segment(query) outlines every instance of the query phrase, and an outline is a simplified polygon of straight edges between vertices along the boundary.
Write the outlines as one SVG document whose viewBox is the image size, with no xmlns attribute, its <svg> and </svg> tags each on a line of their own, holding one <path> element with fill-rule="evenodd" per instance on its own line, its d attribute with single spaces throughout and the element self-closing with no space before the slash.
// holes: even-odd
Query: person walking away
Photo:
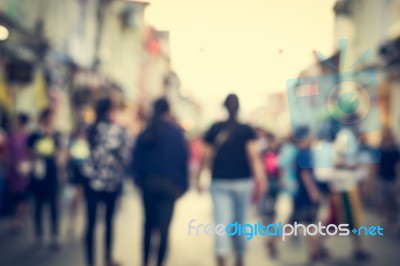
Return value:
<svg viewBox="0 0 400 266">
<path fill-rule="evenodd" d="M 266 176 L 264 171 L 260 153 L 257 147 L 256 137 L 255 133 L 251 127 L 238 121 L 239 100 L 236 94 L 229 94 L 224 102 L 224 106 L 227 110 L 229 115 L 227 120 L 213 124 L 204 137 L 205 147 L 202 167 L 207 166 L 211 167 L 212 179 L 210 190 L 213 204 L 213 209 L 214 220 L 216 224 L 229 224 L 235 222 L 242 224 L 246 222 L 252 198 L 254 183 L 256 183 L 254 191 L 254 198 L 259 199 L 264 193 L 266 189 Z M 244 261 L 246 241 L 244 235 L 231 238 L 228 234 L 215 237 L 215 250 L 217 265 L 221 266 L 225 265 L 230 252 L 230 241 L 233 241 L 236 258 L 236 266 L 244 265 Z"/>
<path fill-rule="evenodd" d="M 30 167 L 29 158 L 29 151 L 27 145 L 29 134 L 28 130 L 29 118 L 26 114 L 18 114 L 16 118 L 14 130 L 8 136 L 8 147 L 10 159 L 9 176 L 9 189 L 14 208 L 14 219 L 12 227 L 12 231 L 18 233 L 24 228 L 27 216 L 28 206 L 28 191 Z"/>
<path fill-rule="evenodd" d="M 272 134 L 268 132 L 268 144 L 266 149 L 263 153 L 263 161 L 264 169 L 268 177 L 269 189 L 265 194 L 262 201 L 261 206 L 262 214 L 264 219 L 264 223 L 268 224 L 273 222 L 275 217 L 275 206 L 278 195 L 281 187 L 280 184 L 280 174 L 278 166 L 278 150 L 279 148 L 276 137 Z"/>
<path fill-rule="evenodd" d="M 283 224 L 288 223 L 291 219 L 294 208 L 294 199 L 298 192 L 299 182 L 296 174 L 298 150 L 294 143 L 293 137 L 288 137 L 286 141 L 284 141 L 279 151 L 277 158 L 277 164 L 279 171 L 279 189 L 274 208 L 275 217 L 274 218 L 274 223 L 277 224 L 280 222 Z M 277 245 L 278 237 L 269 237 L 267 240 L 267 249 L 270 257 L 275 259 L 278 255 L 278 250 Z"/>
<path fill-rule="evenodd" d="M 378 186 L 379 211 L 383 220 L 383 224 L 392 227 L 397 225 L 398 233 L 400 237 L 400 226 L 398 214 L 400 210 L 398 198 L 399 192 L 398 177 L 398 173 L 400 158 L 400 154 L 391 131 L 386 131 L 383 135 L 380 147 L 381 157 L 381 162 L 379 166 L 377 188 Z"/>
<path fill-rule="evenodd" d="M 357 129 L 353 126 L 357 120 L 357 116 L 350 116 L 337 134 L 333 144 L 333 164 L 335 173 L 329 182 L 330 185 L 332 210 L 335 215 L 333 222 L 337 224 L 349 224 L 349 228 L 359 228 L 362 224 L 362 206 L 358 190 L 358 185 L 361 176 L 359 170 L 360 163 L 358 158 L 359 154 L 359 144 L 355 132 Z M 360 238 L 357 234 L 352 234 L 353 244 L 353 258 L 357 261 L 365 261 L 370 258 L 370 254 L 365 251 Z"/>
<path fill-rule="evenodd" d="M 104 254 L 106 266 L 115 266 L 119 264 L 114 261 L 112 256 L 113 242 L 113 224 L 117 198 L 121 189 L 125 168 L 129 160 L 129 142 L 125 130 L 114 122 L 117 109 L 109 98 L 98 100 L 96 107 L 96 121 L 88 130 L 88 138 L 90 150 L 90 156 L 83 165 L 83 174 L 85 178 L 86 220 L 86 231 L 84 240 L 87 266 L 91 266 L 95 265 L 95 234 L 97 210 L 99 205 L 103 204 L 105 208 L 105 223 L 104 246 L 105 250 Z"/>
<path fill-rule="evenodd" d="M 54 111 L 49 108 L 41 112 L 38 123 L 38 128 L 32 132 L 28 139 L 27 143 L 30 153 L 32 167 L 31 172 L 31 181 L 30 185 L 34 200 L 35 206 L 34 216 L 35 232 L 38 244 L 43 245 L 45 241 L 43 229 L 42 212 L 45 204 L 49 205 L 50 212 L 51 238 L 50 247 L 56 250 L 59 248 L 59 202 L 58 194 L 59 190 L 59 182 L 58 178 L 59 170 L 57 162 L 61 145 L 61 134 L 55 130 L 53 125 L 54 117 Z"/>
<path fill-rule="evenodd" d="M 87 142 L 86 125 L 80 124 L 72 135 L 70 139 L 69 138 L 68 153 L 67 172 L 69 184 L 68 189 L 68 198 L 70 199 L 69 210 L 69 226 L 68 226 L 70 234 L 68 235 L 73 235 L 74 229 L 76 226 L 76 221 L 78 213 L 83 197 L 83 186 L 85 179 L 83 172 L 83 166 L 85 162 L 89 159 L 90 154 L 90 150 L 88 140 Z"/>
<path fill-rule="evenodd" d="M 189 182 L 188 179 L 189 155 L 188 146 L 181 128 L 173 121 L 168 102 L 164 97 L 155 101 L 153 107 L 153 117 L 145 129 L 139 136 L 133 151 L 133 172 L 136 183 L 141 190 L 144 207 L 144 217 L 143 256 L 142 258 L 144 266 L 149 265 L 150 255 L 150 251 L 152 244 L 152 236 L 158 230 L 160 239 L 158 244 L 157 265 L 159 266 L 164 265 L 165 258 L 168 248 L 168 239 L 170 223 L 172 218 L 176 200 L 187 190 Z"/>
<path fill-rule="evenodd" d="M 310 129 L 306 127 L 300 127 L 296 129 L 295 135 L 298 140 L 295 142 L 298 149 L 298 153 L 296 163 L 296 174 L 298 178 L 299 189 L 295 199 L 295 205 L 293 217 L 293 220 L 297 222 L 302 222 L 308 225 L 317 223 L 318 211 L 323 197 L 323 193 L 315 177 L 313 155 L 311 148 L 314 139 L 310 137 Z M 317 235 L 313 236 L 307 236 L 308 251 L 309 261 L 312 263 L 324 260 L 328 258 L 328 254 L 326 249 L 322 245 L 321 237 Z"/>
<path fill-rule="evenodd" d="M 364 135 L 359 134 L 358 138 L 360 147 L 359 146 L 358 153 L 359 165 L 358 170 L 360 177 L 361 183 L 360 181 L 358 185 L 361 199 L 363 206 L 366 210 L 373 210 L 376 200 L 375 196 L 378 196 L 374 193 L 375 189 L 376 181 L 378 180 L 378 176 L 379 165 L 381 157 L 381 151 L 371 145 L 368 140 L 367 135 L 363 134 Z"/>
</svg>

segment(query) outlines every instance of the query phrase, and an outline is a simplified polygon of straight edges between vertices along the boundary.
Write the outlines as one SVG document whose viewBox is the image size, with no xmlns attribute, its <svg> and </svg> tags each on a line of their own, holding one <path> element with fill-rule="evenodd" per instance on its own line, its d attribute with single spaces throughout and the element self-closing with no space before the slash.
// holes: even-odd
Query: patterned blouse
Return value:
<svg viewBox="0 0 400 266">
<path fill-rule="evenodd" d="M 125 172 L 125 168 L 129 161 L 131 143 L 124 129 L 119 126 L 106 121 L 102 121 L 93 126 L 93 128 L 89 130 L 89 140 L 91 151 L 90 158 L 83 164 L 83 173 L 89 180 L 88 184 L 90 188 L 96 191 L 114 192 L 120 189 Z"/>
</svg>

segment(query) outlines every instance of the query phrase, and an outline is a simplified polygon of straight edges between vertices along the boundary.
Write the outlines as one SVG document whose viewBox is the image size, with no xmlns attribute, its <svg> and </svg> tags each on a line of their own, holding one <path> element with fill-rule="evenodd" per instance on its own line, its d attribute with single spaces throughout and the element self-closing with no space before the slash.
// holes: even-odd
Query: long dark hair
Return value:
<svg viewBox="0 0 400 266">
<path fill-rule="evenodd" d="M 164 117 L 164 115 L 170 111 L 170 105 L 167 99 L 163 97 L 164 98 L 157 99 L 153 104 L 153 114 L 143 134 L 144 142 L 148 144 L 153 144 L 157 142 L 160 138 L 162 133 L 162 125 Z"/>
<path fill-rule="evenodd" d="M 91 147 L 94 147 L 97 136 L 97 127 L 100 122 L 109 122 L 110 119 L 109 116 L 110 113 L 113 109 L 114 108 L 112 100 L 107 98 L 103 98 L 98 101 L 95 108 L 96 118 L 95 123 L 88 128 L 87 136 Z"/>
<path fill-rule="evenodd" d="M 102 98 L 104 99 L 101 99 L 97 102 L 95 110 L 96 114 L 96 123 L 109 120 L 109 115 L 113 108 L 113 103 L 111 99 L 107 98 Z"/>
</svg>

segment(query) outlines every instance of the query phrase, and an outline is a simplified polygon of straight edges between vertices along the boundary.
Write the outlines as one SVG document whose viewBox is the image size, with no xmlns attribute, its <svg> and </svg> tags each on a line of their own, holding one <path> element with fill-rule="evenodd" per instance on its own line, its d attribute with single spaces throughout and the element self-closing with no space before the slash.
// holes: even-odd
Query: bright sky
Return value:
<svg viewBox="0 0 400 266">
<path fill-rule="evenodd" d="M 182 81 L 184 87 L 202 103 L 204 112 L 206 117 L 213 117 L 220 109 L 221 103 L 228 92 L 236 92 L 240 96 L 242 108 L 245 113 L 253 110 L 265 102 L 266 95 L 285 89 L 286 80 L 298 76 L 299 72 L 314 61 L 312 50 L 318 50 L 328 56 L 333 53 L 334 42 L 333 35 L 334 25 L 333 0 L 187 0 L 151 0 L 146 12 L 146 20 L 158 29 L 171 31 L 171 53 L 173 66 Z"/>
</svg>

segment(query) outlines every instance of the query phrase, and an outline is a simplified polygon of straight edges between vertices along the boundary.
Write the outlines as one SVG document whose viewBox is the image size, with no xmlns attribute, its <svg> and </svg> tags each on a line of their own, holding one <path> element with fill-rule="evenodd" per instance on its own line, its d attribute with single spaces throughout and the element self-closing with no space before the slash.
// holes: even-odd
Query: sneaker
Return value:
<svg viewBox="0 0 400 266">
<path fill-rule="evenodd" d="M 371 259 L 371 254 L 365 251 L 355 251 L 353 255 L 354 260 L 361 262 L 367 261 Z"/>
</svg>

